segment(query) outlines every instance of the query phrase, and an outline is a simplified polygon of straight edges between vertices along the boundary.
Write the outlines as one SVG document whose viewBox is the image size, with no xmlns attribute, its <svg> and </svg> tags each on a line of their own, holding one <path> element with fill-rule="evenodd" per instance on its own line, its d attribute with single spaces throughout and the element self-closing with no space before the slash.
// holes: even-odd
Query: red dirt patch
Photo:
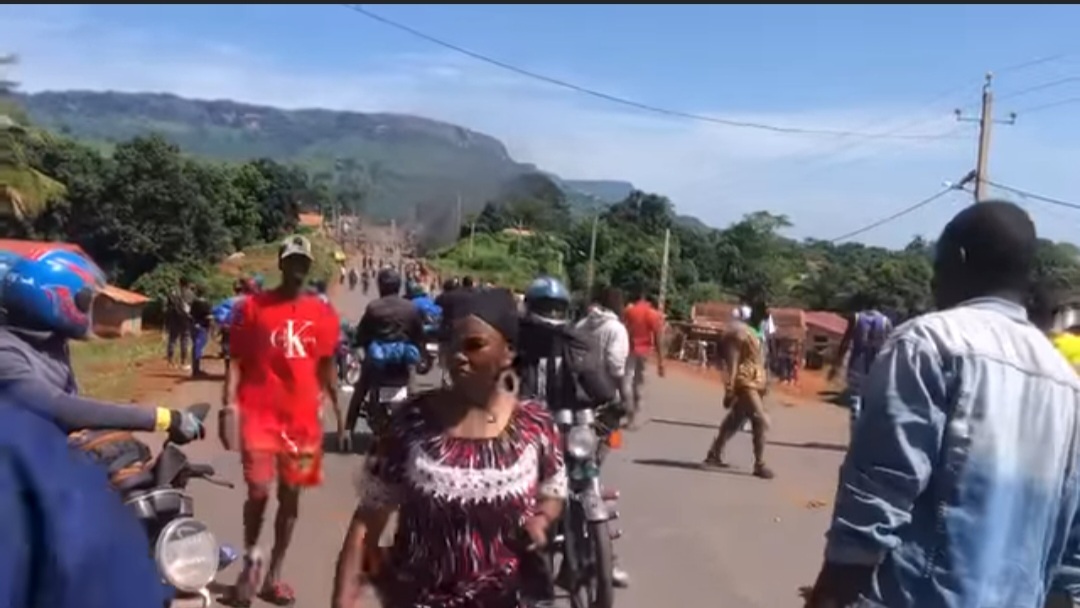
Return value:
<svg viewBox="0 0 1080 608">
<path fill-rule="evenodd" d="M 798 384 L 790 385 L 773 382 L 769 387 L 774 394 L 781 395 L 784 405 L 790 406 L 823 403 L 829 394 L 838 390 L 843 387 L 835 382 L 830 382 L 827 377 L 827 370 L 801 370 Z M 723 374 L 717 369 L 712 367 L 706 368 L 697 365 L 675 360 L 666 360 L 665 364 L 666 370 L 686 377 L 690 377 L 719 385 L 723 383 Z"/>
</svg>

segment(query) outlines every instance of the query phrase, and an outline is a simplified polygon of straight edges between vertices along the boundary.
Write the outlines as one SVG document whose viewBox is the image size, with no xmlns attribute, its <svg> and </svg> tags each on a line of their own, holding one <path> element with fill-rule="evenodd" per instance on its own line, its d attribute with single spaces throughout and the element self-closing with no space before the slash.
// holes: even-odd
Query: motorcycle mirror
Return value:
<svg viewBox="0 0 1080 608">
<path fill-rule="evenodd" d="M 208 403 L 197 403 L 188 407 L 187 411 L 193 415 L 201 421 L 205 421 L 208 416 L 212 406 Z"/>
</svg>

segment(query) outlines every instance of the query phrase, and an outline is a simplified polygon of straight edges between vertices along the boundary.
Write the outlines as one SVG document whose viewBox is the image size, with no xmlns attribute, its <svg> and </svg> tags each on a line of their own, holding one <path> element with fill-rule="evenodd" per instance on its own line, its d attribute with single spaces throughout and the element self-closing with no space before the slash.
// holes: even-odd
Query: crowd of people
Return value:
<svg viewBox="0 0 1080 608">
<path fill-rule="evenodd" d="M 1037 233 L 1025 211 L 1007 202 L 984 202 L 959 212 L 938 239 L 933 283 L 936 309 L 893 328 L 870 309 L 853 318 L 845 344 L 849 378 L 859 388 L 852 410 L 851 443 L 843 462 L 820 575 L 805 595 L 808 607 L 861 606 L 969 608 L 996 606 L 1039 607 L 1053 597 L 1080 598 L 1080 384 L 1076 366 L 1080 326 L 1074 308 L 1031 296 Z M 434 338 L 450 382 L 411 399 L 392 413 L 364 464 L 356 510 L 339 554 L 333 599 L 336 608 L 355 608 L 370 586 L 388 608 L 441 607 L 512 608 L 523 607 L 536 554 L 547 543 L 569 489 L 559 433 L 549 413 L 552 400 L 568 398 L 560 356 L 578 340 L 598 355 L 592 377 L 575 386 L 614 387 L 604 398 L 624 404 L 628 424 L 641 420 L 644 361 L 655 350 L 661 375 L 663 314 L 637 293 L 628 307 L 617 289 L 599 289 L 582 318 L 572 324 L 569 293 L 558 280 L 542 276 L 523 295 L 524 314 L 510 291 L 452 279 L 435 301 L 396 270 L 384 269 L 375 275 L 380 294 L 356 332 L 371 361 L 361 382 L 381 383 L 419 356 L 408 349 Z M 161 606 L 162 593 L 143 535 L 109 487 L 103 470 L 89 467 L 68 448 L 69 443 L 94 455 L 84 433 L 100 430 L 159 431 L 180 444 L 203 437 L 201 422 L 185 412 L 98 402 L 78 396 L 66 342 L 89 334 L 89 304 L 105 280 L 93 263 L 68 252 L 54 251 L 15 263 L 3 281 L 4 324 L 0 328 L 0 436 L 6 453 L 0 464 L 0 521 L 10 542 L 0 543 L 2 606 Z M 245 565 L 228 603 L 248 606 L 256 595 L 277 606 L 297 601 L 281 572 L 304 490 L 322 483 L 322 408 L 327 398 L 336 417 L 339 449 L 349 450 L 353 419 L 337 401 L 336 349 L 341 339 L 338 315 L 319 295 L 304 289 L 312 261 L 311 244 L 292 236 L 280 248 L 281 283 L 274 289 L 247 292 L 230 315 L 227 335 L 232 362 L 224 385 L 219 429 L 224 445 L 239 452 L 248 491 L 243 510 Z M 729 410 L 705 459 L 706 466 L 726 466 L 723 449 L 745 420 L 752 426 L 756 476 L 774 476 L 764 460 L 767 304 L 758 299 L 730 325 L 722 342 L 727 379 L 723 403 Z M 258 541 L 274 480 L 278 505 L 273 549 L 264 557 Z M 394 545 L 385 551 L 376 542 L 393 512 L 398 514 Z M 204 315 L 180 286 L 176 293 L 188 320 Z M 78 531 L 78 542 L 57 538 L 56 530 Z M 74 500 L 84 509 L 60 508 Z"/>
</svg>

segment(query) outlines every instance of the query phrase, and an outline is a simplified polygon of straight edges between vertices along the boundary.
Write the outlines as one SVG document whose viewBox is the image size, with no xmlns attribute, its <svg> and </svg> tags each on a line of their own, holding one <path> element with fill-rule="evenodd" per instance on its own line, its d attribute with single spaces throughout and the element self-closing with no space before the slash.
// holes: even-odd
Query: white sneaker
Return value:
<svg viewBox="0 0 1080 608">
<path fill-rule="evenodd" d="M 630 577 L 627 572 L 617 565 L 612 567 L 612 575 L 613 583 L 616 588 L 625 589 L 630 586 Z"/>
</svg>

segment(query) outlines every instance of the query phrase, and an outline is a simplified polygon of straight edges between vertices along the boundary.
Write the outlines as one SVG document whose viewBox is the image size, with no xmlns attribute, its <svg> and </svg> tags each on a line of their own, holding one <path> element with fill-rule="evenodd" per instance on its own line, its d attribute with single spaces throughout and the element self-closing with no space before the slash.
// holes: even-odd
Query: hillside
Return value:
<svg viewBox="0 0 1080 608">
<path fill-rule="evenodd" d="M 467 212 L 479 210 L 509 179 L 538 168 L 514 160 L 499 139 L 458 126 L 412 115 L 321 110 L 285 110 L 224 100 L 208 101 L 187 99 L 169 94 L 64 91 L 21 95 L 19 99 L 34 123 L 107 148 L 113 143 L 151 132 L 160 132 L 192 154 L 216 159 L 237 161 L 258 157 L 298 163 L 313 171 L 316 177 L 336 189 L 369 192 L 364 211 L 378 217 L 439 222 L 451 218 L 459 195 Z M 586 214 L 625 197 L 634 186 L 622 181 L 564 181 L 552 176 L 567 194 L 572 207 Z"/>
</svg>

